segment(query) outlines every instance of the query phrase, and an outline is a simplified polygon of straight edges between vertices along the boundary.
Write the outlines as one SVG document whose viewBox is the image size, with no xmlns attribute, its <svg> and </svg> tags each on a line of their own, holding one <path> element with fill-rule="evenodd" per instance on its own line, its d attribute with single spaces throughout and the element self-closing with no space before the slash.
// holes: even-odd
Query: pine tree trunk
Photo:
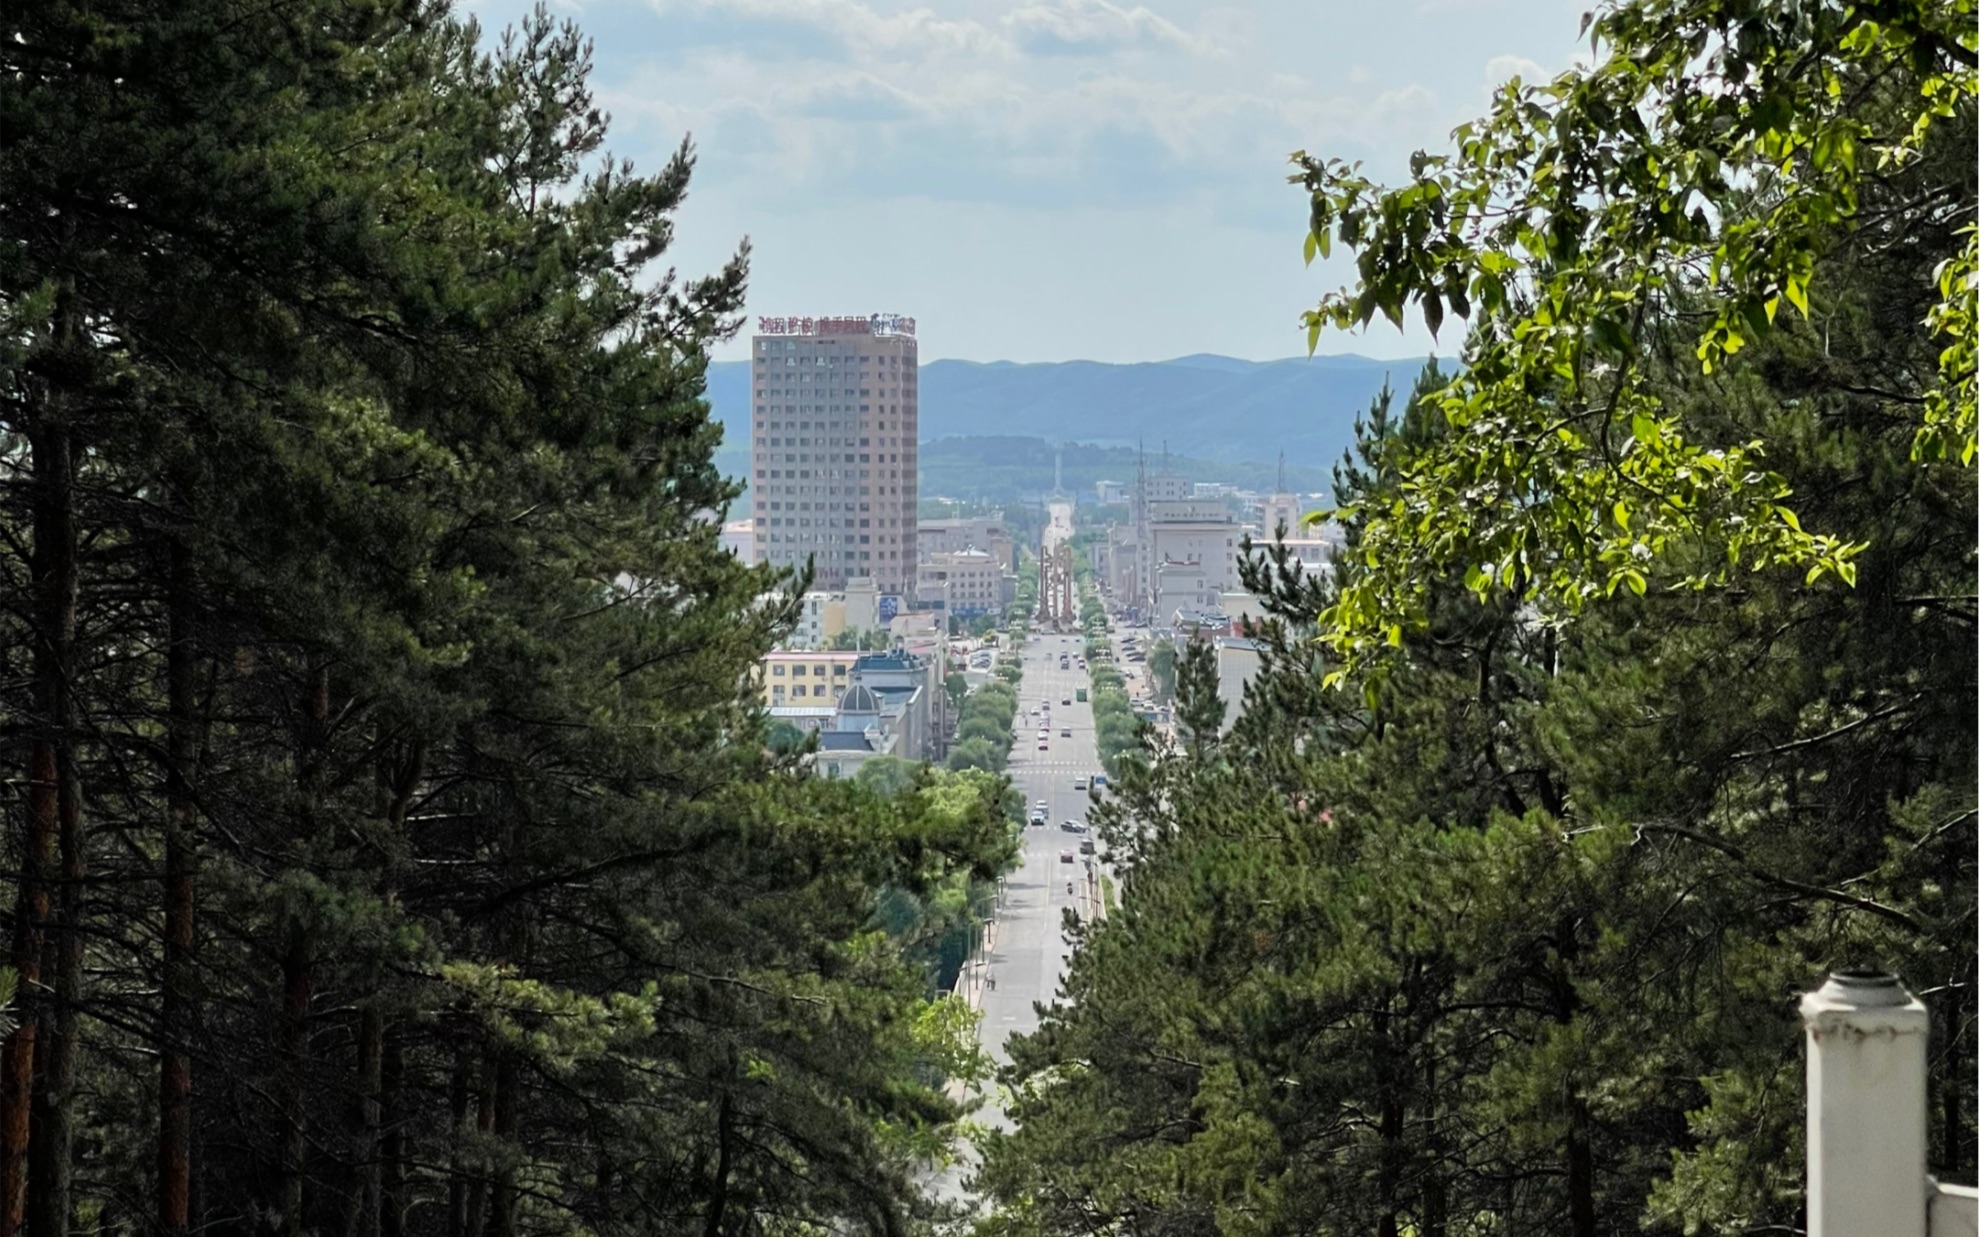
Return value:
<svg viewBox="0 0 1979 1237">
<path fill-rule="evenodd" d="M 476 1108 L 476 1128 L 484 1148 L 493 1132 L 498 1080 L 494 1047 L 485 1048 L 479 1065 L 480 1085 Z M 488 1192 L 488 1173 L 476 1162 L 467 1184 L 467 1198 L 463 1231 L 466 1237 L 482 1237 L 486 1230 L 486 1204 Z M 476 1159 L 480 1160 L 486 1153 L 478 1150 Z"/>
<path fill-rule="evenodd" d="M 381 1116 L 385 1126 L 380 1201 L 379 1237 L 406 1237 L 406 1168 L 407 1146 L 403 1092 L 405 1072 L 402 1034 L 388 1034 L 381 1083 Z"/>
<path fill-rule="evenodd" d="M 469 1232 L 469 1186 L 466 1178 L 462 1145 L 467 1135 L 472 1084 L 469 1046 L 462 1045 L 456 1048 L 450 1095 L 451 1139 L 448 1185 L 448 1214 L 447 1237 L 466 1237 Z"/>
<path fill-rule="evenodd" d="M 11 960 L 17 975 L 17 1024 L 0 1062 L 0 1166 L 0 1237 L 18 1237 L 25 1219 L 31 1107 L 39 1026 L 41 967 L 49 908 L 49 886 L 53 875 L 59 834 L 55 745 L 42 737 L 32 742 L 28 770 L 28 825 Z"/>
<path fill-rule="evenodd" d="M 728 1201 L 733 1121 L 731 1096 L 725 1089 L 719 1103 L 717 1121 L 717 1162 L 715 1168 L 712 1194 L 704 1228 L 704 1237 L 719 1237 Z"/>
<path fill-rule="evenodd" d="M 1598 1237 L 1597 1218 L 1594 1196 L 1594 1160 L 1589 1128 L 1590 1116 L 1586 1103 L 1577 1096 L 1570 1102 L 1567 1141 L 1567 1179 L 1571 1237 Z"/>
<path fill-rule="evenodd" d="M 164 978 L 161 1015 L 157 1176 L 157 1223 L 161 1237 L 186 1237 L 190 1226 L 191 1139 L 192 1125 L 193 958 L 196 885 L 192 780 L 196 749 L 194 682 L 195 652 L 193 643 L 189 553 L 183 545 L 172 545 L 168 611 L 167 679 L 168 747 L 166 834 L 163 882 L 164 920 Z"/>
<path fill-rule="evenodd" d="M 66 1206 L 69 1101 L 65 1084 L 73 1080 L 74 999 L 79 978 L 79 936 L 51 919 L 58 904 L 71 929 L 80 891 L 79 813 L 73 782 L 70 665 L 76 620 L 77 575 L 72 442 L 66 426 L 45 424 L 30 434 L 33 479 L 34 671 L 38 731 L 31 740 L 28 775 L 28 833 L 14 947 L 21 997 L 20 1026 L 8 1044 L 4 1062 L 4 1109 L 0 1109 L 0 1237 L 14 1237 L 24 1227 L 49 1223 L 52 1188 Z M 47 1136 L 48 1087 L 57 1088 L 54 1105 L 59 1157 L 36 1145 Z M 59 864 L 61 876 L 75 875 L 77 881 L 52 897 Z M 77 965 L 65 965 L 72 950 L 78 954 Z"/>
<path fill-rule="evenodd" d="M 358 1134 L 355 1183 L 346 1227 L 347 1237 L 379 1237 L 383 1179 L 380 1158 L 381 1099 L 385 1028 L 384 1017 L 374 1002 L 361 1011 L 357 1038 Z"/>
<path fill-rule="evenodd" d="M 513 1052 L 498 1049 L 496 1100 L 493 1132 L 506 1149 L 513 1148 L 517 1131 L 519 1073 Z M 495 1173 L 490 1218 L 490 1237 L 517 1237 L 517 1194 L 515 1161 L 511 1152 Z"/>
<path fill-rule="evenodd" d="M 53 968 L 49 1005 L 44 1011 L 44 1029 L 33 1099 L 26 1226 L 27 1237 L 67 1237 L 72 1216 L 74 1113 L 82 966 L 81 905 L 85 871 L 80 818 L 71 753 L 58 753 L 60 882 L 52 944 Z M 74 610 L 72 603 L 68 611 L 72 631 Z"/>
<path fill-rule="evenodd" d="M 1398 1052 L 1390 1036 L 1391 1015 L 1382 1011 L 1373 1015 L 1376 1049 L 1375 1069 L 1376 1075 L 1379 1141 L 1377 1175 L 1377 1204 L 1379 1212 L 1376 1229 L 1377 1237 L 1399 1237 L 1399 1175 L 1403 1113 L 1398 1075 Z"/>
</svg>

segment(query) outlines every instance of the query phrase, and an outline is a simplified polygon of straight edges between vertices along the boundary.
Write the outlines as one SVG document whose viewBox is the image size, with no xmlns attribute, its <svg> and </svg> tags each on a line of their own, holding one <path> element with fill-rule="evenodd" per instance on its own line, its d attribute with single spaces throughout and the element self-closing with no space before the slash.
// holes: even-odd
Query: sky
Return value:
<svg viewBox="0 0 1979 1237">
<path fill-rule="evenodd" d="M 916 317 L 922 359 L 1145 362 L 1204 352 L 1262 361 L 1304 354 L 1300 312 L 1353 277 L 1346 251 L 1304 267 L 1305 195 L 1286 181 L 1294 149 L 1360 162 L 1377 181 L 1402 177 L 1411 151 L 1447 149 L 1449 130 L 1483 112 L 1497 83 L 1551 78 L 1575 57 L 1582 0 L 1154 0 L 1147 5 L 1101 0 L 560 0 L 552 6 L 595 40 L 593 90 L 613 119 L 610 151 L 652 171 L 688 136 L 699 158 L 668 261 L 688 276 L 714 271 L 746 236 L 751 244 L 750 317 L 903 314 Z M 1397 358 L 1458 348 L 1447 326 L 1439 348 L 1417 323 L 1402 332 L 1384 323 L 1358 335 L 1325 335 L 1318 350 Z M 490 35 L 527 12 L 528 0 L 468 0 Z M 747 333 L 716 351 L 717 360 L 746 356 Z"/>
</svg>

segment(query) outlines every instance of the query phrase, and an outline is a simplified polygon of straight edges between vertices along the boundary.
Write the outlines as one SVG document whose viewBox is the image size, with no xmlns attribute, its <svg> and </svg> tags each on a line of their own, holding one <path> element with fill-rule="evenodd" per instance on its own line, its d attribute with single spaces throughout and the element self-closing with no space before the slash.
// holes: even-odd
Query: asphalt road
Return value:
<svg viewBox="0 0 1979 1237">
<path fill-rule="evenodd" d="M 1090 703 L 1077 701 L 1077 689 L 1090 686 L 1087 674 L 1078 664 L 1083 642 L 1079 636 L 1034 635 L 1022 652 L 1024 673 L 1008 775 L 1024 797 L 1027 817 L 1040 800 L 1047 805 L 1047 825 L 1025 828 L 1021 862 L 1004 879 L 992 941 L 971 964 L 981 968 L 980 1003 L 982 1045 L 999 1066 L 1007 1062 L 1006 1043 L 1010 1036 L 1036 1030 L 1040 1008 L 1056 1000 L 1071 951 L 1065 937 L 1066 914 L 1091 914 L 1098 900 L 1097 869 L 1078 848 L 1092 834 L 1063 831 L 1064 820 L 1086 821 L 1090 792 L 1073 784 L 1100 772 Z M 932 1180 L 935 1195 L 951 1202 L 964 1197 L 963 1185 L 974 1159 L 965 1147 L 962 1161 Z M 1070 504 L 1054 504 L 1047 546 L 1070 534 Z M 976 1118 L 998 1129 L 1010 1124 L 991 1094 Z M 1040 729 L 1048 731 L 1044 750 L 1038 748 Z M 1060 653 L 1069 655 L 1068 669 L 1059 669 Z"/>
<path fill-rule="evenodd" d="M 1051 1001 L 1057 994 L 1069 953 L 1063 930 L 1065 912 L 1086 913 L 1092 905 L 1087 859 L 1077 848 L 1092 835 L 1063 831 L 1064 820 L 1086 821 L 1090 793 L 1073 784 L 1100 771 L 1089 703 L 1076 701 L 1076 690 L 1087 685 L 1086 672 L 1077 667 L 1077 637 L 1035 637 L 1025 650 L 1017 739 L 1007 771 L 1030 809 L 1042 800 L 1047 806 L 1047 825 L 1025 829 L 1022 863 L 1005 878 L 994 944 L 983 959 L 994 986 L 982 992 L 982 1042 L 1000 1064 L 1006 1059 L 1002 1048 L 1009 1035 L 1034 1030 L 1039 1020 L 1034 1003 Z M 1058 669 L 1059 652 L 1075 654 L 1070 669 Z M 1039 751 L 1037 733 L 1047 730 L 1046 749 Z"/>
</svg>

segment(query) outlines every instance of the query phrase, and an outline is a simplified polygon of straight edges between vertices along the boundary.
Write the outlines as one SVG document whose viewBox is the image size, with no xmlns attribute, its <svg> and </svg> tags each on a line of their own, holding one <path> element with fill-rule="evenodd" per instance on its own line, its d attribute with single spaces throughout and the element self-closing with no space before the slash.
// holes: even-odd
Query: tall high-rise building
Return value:
<svg viewBox="0 0 1979 1237">
<path fill-rule="evenodd" d="M 753 340 L 752 483 L 757 560 L 784 567 L 814 563 L 816 587 L 841 590 L 850 579 L 871 577 L 880 595 L 909 600 L 915 595 L 918 498 L 917 346 L 914 319 L 892 314 L 863 317 L 761 318 Z"/>
</svg>

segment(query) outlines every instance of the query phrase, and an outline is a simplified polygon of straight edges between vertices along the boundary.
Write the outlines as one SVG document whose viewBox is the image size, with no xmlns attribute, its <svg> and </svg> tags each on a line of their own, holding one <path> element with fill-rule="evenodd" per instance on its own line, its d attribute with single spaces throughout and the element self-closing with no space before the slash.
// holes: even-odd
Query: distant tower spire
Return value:
<svg viewBox="0 0 1979 1237">
<path fill-rule="evenodd" d="M 1169 475 L 1171 470 L 1170 465 L 1168 445 L 1164 438 L 1162 446 L 1162 456 L 1161 471 L 1163 476 Z"/>
<path fill-rule="evenodd" d="M 1278 460 L 1277 483 L 1277 489 L 1279 493 L 1284 493 L 1286 489 L 1285 482 L 1285 455 L 1281 449 Z"/>
<path fill-rule="evenodd" d="M 1064 493 L 1062 481 L 1062 445 L 1057 448 L 1055 455 L 1054 476 L 1054 492 L 1059 495 Z"/>
</svg>

